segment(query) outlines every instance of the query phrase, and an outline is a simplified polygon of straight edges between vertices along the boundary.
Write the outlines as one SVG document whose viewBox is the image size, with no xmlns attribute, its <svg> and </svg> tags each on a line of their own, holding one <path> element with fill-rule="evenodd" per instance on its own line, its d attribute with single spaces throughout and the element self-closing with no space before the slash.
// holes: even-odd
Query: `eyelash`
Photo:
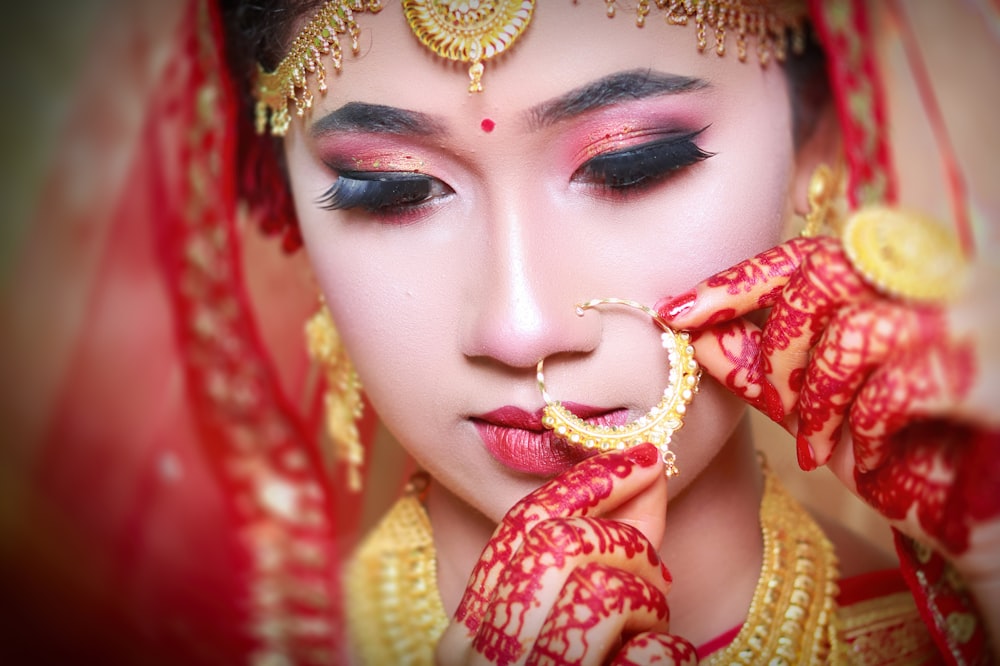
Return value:
<svg viewBox="0 0 1000 666">
<path fill-rule="evenodd" d="M 715 155 L 701 149 L 694 141 L 706 128 L 649 142 L 636 147 L 595 156 L 582 165 L 573 175 L 573 180 L 619 196 L 643 190 L 656 184 L 672 173 Z"/>
<path fill-rule="evenodd" d="M 438 179 L 421 174 L 409 172 L 365 172 L 341 171 L 332 186 L 317 199 L 316 203 L 324 210 L 342 210 L 359 209 L 372 214 L 389 217 L 415 213 L 421 208 L 453 193 L 451 188 Z"/>
<path fill-rule="evenodd" d="M 582 165 L 572 176 L 572 180 L 597 188 L 613 195 L 622 196 L 651 187 L 674 172 L 715 155 L 702 150 L 694 141 L 707 127 L 692 132 L 670 136 L 631 148 L 595 156 Z M 402 218 L 419 214 L 423 209 L 454 193 L 450 187 L 436 178 L 412 172 L 365 172 L 344 170 L 340 172 L 333 185 L 316 200 L 317 205 L 324 210 L 346 210 L 359 209 L 370 214 L 388 218 Z"/>
</svg>

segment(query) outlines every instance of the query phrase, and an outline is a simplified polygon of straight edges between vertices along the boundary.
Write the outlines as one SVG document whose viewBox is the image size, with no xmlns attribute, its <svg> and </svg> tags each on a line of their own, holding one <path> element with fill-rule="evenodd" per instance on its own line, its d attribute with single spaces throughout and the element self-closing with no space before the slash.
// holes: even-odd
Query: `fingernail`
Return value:
<svg viewBox="0 0 1000 666">
<path fill-rule="evenodd" d="M 817 465 L 815 459 L 815 454 L 806 436 L 799 434 L 796 439 L 797 459 L 800 468 L 804 471 L 811 471 L 815 469 Z"/>
<path fill-rule="evenodd" d="M 655 446 L 648 442 L 640 444 L 629 449 L 626 454 L 626 458 L 631 462 L 641 467 L 649 467 L 657 463 L 659 457 L 658 452 Z"/>
<path fill-rule="evenodd" d="M 693 289 L 683 294 L 660 301 L 655 308 L 662 318 L 672 320 L 680 317 L 694 306 L 697 294 Z"/>
<path fill-rule="evenodd" d="M 770 381 L 764 380 L 761 387 L 761 408 L 768 417 L 774 422 L 779 423 L 785 418 L 785 413 L 781 398 L 777 390 Z"/>
</svg>

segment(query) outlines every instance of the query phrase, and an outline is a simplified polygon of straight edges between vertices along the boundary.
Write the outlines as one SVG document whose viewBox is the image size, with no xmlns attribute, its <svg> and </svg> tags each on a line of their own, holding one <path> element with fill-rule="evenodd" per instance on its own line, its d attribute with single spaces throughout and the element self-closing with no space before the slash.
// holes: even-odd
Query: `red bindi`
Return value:
<svg viewBox="0 0 1000 666">
<path fill-rule="evenodd" d="M 481 121 L 481 129 L 485 132 L 489 133 L 493 131 L 496 124 L 492 119 L 486 118 Z"/>
</svg>

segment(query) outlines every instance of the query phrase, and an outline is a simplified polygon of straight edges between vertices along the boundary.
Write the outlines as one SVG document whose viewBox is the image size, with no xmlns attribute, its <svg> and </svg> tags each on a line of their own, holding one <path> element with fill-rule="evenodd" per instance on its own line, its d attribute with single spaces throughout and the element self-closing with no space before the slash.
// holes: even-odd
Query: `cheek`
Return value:
<svg viewBox="0 0 1000 666">
<path fill-rule="evenodd" d="M 704 179 L 705 187 L 697 195 L 698 201 L 684 208 L 676 223 L 678 231 L 670 256 L 677 262 L 683 262 L 686 276 L 685 289 L 710 276 L 779 243 L 784 233 L 793 163 L 791 145 L 783 131 L 762 132 L 752 139 L 720 136 L 720 142 L 729 148 L 719 152 L 705 165 L 713 170 L 713 177 Z"/>
<path fill-rule="evenodd" d="M 411 437 L 435 425 L 426 416 L 429 405 L 443 399 L 434 393 L 436 387 L 449 385 L 449 369 L 455 363 L 449 351 L 457 349 L 457 342 L 448 337 L 454 326 L 448 324 L 455 308 L 448 305 L 462 302 L 451 286 L 454 282 L 446 271 L 429 268 L 420 254 L 402 249 L 398 242 L 379 242 L 380 230 L 348 229 L 350 224 L 317 232 L 316 226 L 307 222 L 303 227 L 306 245 L 319 284 L 366 393 L 375 410 L 398 437 L 404 429 Z"/>
</svg>

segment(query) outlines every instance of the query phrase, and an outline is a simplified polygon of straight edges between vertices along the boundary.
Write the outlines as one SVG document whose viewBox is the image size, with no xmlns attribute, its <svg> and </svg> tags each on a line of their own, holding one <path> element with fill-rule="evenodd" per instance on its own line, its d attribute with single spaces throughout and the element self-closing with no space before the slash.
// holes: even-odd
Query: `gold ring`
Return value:
<svg viewBox="0 0 1000 666">
<path fill-rule="evenodd" d="M 539 361 L 536 369 L 538 386 L 546 405 L 543 411 L 543 426 L 553 431 L 556 436 L 573 445 L 586 449 L 603 451 L 620 450 L 646 442 L 653 444 L 659 449 L 667 477 L 679 474 L 675 454 L 669 449 L 673 433 L 682 427 L 687 408 L 698 388 L 700 371 L 688 333 L 675 331 L 651 308 L 635 301 L 615 298 L 589 300 L 576 306 L 577 315 L 582 316 L 587 309 L 602 305 L 621 305 L 640 310 L 650 316 L 663 330 L 661 337 L 663 347 L 667 350 L 669 363 L 669 383 L 660 400 L 648 413 L 636 420 L 621 426 L 591 425 L 571 412 L 558 401 L 554 401 L 547 392 L 544 376 L 544 359 Z"/>
</svg>

